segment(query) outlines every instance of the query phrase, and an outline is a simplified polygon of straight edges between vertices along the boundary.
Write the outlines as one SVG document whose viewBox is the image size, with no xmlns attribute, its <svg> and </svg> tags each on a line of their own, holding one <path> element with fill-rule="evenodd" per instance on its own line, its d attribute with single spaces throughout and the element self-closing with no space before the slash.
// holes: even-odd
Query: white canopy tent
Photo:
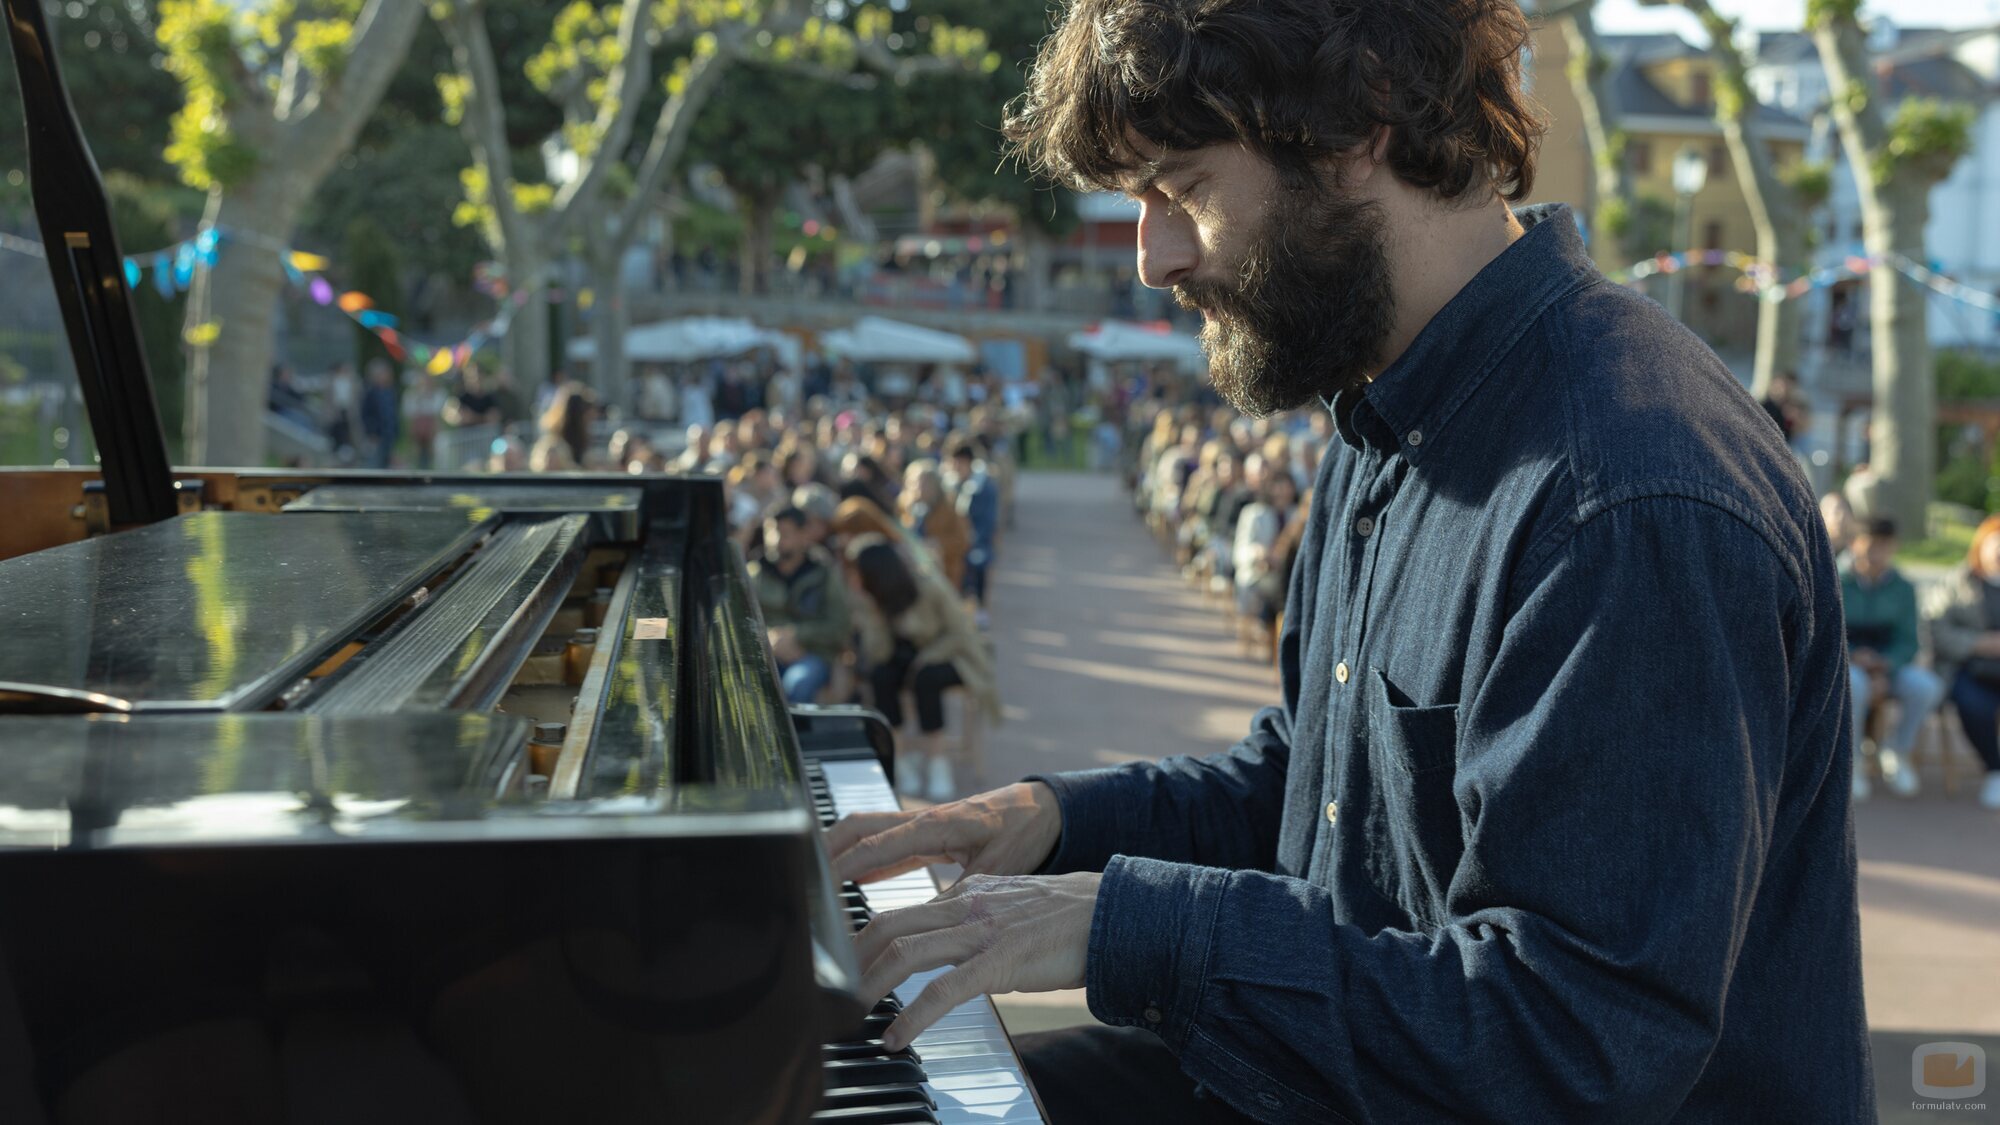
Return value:
<svg viewBox="0 0 2000 1125">
<path fill-rule="evenodd" d="M 850 328 L 829 331 L 820 335 L 821 346 L 830 354 L 859 362 L 920 364 L 929 363 L 971 364 L 978 357 L 972 343 L 963 336 L 879 317 L 869 316 L 858 319 Z"/>
<path fill-rule="evenodd" d="M 636 362 L 687 362 L 740 355 L 764 346 L 774 350 L 782 363 L 795 370 L 799 365 L 801 349 L 796 339 L 784 333 L 761 328 L 746 318 L 691 317 L 667 320 L 631 328 L 625 338 L 626 359 Z M 569 342 L 566 353 L 571 359 L 588 360 L 595 359 L 595 341 L 585 336 Z"/>
<path fill-rule="evenodd" d="M 1160 330 L 1124 321 L 1104 321 L 1091 330 L 1074 333 L 1069 338 L 1070 346 L 1091 359 L 1104 363 L 1130 362 L 1172 362 L 1186 372 L 1200 372 L 1206 369 L 1206 358 L 1197 339 L 1184 333 Z"/>
</svg>

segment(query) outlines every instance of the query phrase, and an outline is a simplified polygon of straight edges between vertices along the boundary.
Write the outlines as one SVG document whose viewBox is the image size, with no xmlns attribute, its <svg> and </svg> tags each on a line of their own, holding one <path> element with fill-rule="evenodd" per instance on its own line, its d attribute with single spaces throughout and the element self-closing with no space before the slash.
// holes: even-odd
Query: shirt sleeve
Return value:
<svg viewBox="0 0 2000 1125">
<path fill-rule="evenodd" d="M 1769 845 L 1795 704 L 1815 729 L 1834 729 L 1846 703 L 1833 620 L 1801 618 L 1799 584 L 1764 540 L 1727 512 L 1689 499 L 1656 498 L 1629 502 L 1592 517 L 1523 578 L 1492 664 L 1459 704 L 1457 758 L 1448 784 L 1464 847 L 1435 926 L 1368 933 L 1341 921 L 1325 888 L 1298 879 L 1121 856 L 1107 864 L 1090 933 L 1086 980 L 1091 1011 L 1104 1022 L 1156 1030 L 1195 1080 L 1254 1117 L 1292 1121 L 1659 1121 L 1673 1114 L 1719 1038 L 1723 1006 Z M 1842 764 L 1825 748 L 1789 768 L 1824 773 Z M 1806 699 L 1793 692 L 1794 656 L 1808 664 Z"/>
<path fill-rule="evenodd" d="M 1882 654 L 1892 669 L 1900 669 L 1916 659 L 1920 648 L 1919 627 L 1919 615 L 1915 587 L 1897 575 L 1890 598 L 1894 616 L 1892 638 Z"/>
</svg>

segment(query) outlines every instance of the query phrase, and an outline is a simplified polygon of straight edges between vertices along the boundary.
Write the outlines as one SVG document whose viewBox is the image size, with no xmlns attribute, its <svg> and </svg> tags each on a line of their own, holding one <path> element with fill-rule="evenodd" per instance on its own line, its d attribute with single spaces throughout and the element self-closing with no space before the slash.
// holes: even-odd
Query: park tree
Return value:
<svg viewBox="0 0 2000 1125">
<path fill-rule="evenodd" d="M 749 58 L 842 82 L 862 71 L 891 80 L 926 69 L 997 67 L 979 33 L 940 25 L 916 51 L 899 52 L 887 10 L 830 3 L 824 11 L 803 0 L 632 0 L 602 7 L 578 0 L 559 10 L 548 44 L 524 68 L 533 85 L 560 111 L 560 128 L 545 140 L 541 174 L 525 173 L 508 141 L 500 62 L 491 46 L 482 0 L 439 0 L 435 7 L 453 51 L 455 70 L 439 80 L 449 117 L 463 129 L 474 163 L 462 174 L 467 197 L 459 218 L 480 228 L 505 267 L 517 306 L 509 346 L 515 375 L 525 385 L 545 378 L 550 348 L 546 289 L 550 264 L 573 241 L 582 240 L 595 274 L 610 281 L 601 298 L 609 304 L 598 318 L 596 380 L 609 391 L 624 373 L 616 265 L 641 233 L 649 209 L 685 151 L 696 121 L 730 67 Z M 637 138 L 643 110 L 654 106 L 643 141 Z M 650 98 L 656 72 L 664 98 Z"/>
<path fill-rule="evenodd" d="M 1708 53 L 1714 72 L 1712 84 L 1716 118 L 1755 227 L 1758 257 L 1776 268 L 1780 276 L 1798 275 L 1809 265 L 1809 214 L 1826 198 L 1830 180 L 1826 165 L 1802 162 L 1781 168 L 1748 80 L 1748 63 L 1735 41 L 1738 21 L 1718 14 L 1708 0 L 1670 0 L 1696 16 L 1709 38 Z M 1802 341 L 1802 306 L 1796 300 L 1760 299 L 1752 394 L 1766 396 L 1775 374 L 1796 369 Z M 1782 297 L 1782 290 L 1771 289 L 1764 297 Z"/>
<path fill-rule="evenodd" d="M 1807 21 L 1825 69 L 1834 121 L 1859 191 L 1865 247 L 1878 264 L 1870 279 L 1873 403 L 1870 437 L 1872 479 L 1861 497 L 1869 514 L 1890 517 L 1916 537 L 1923 535 L 1936 475 L 1935 430 L 1936 397 L 1927 327 L 1927 289 L 1902 273 L 1899 265 L 1928 263 L 1925 240 L 1929 194 L 1969 149 L 1973 114 L 1969 108 L 1918 97 L 1905 98 L 1892 110 L 1884 104 L 1860 19 L 1860 0 L 1808 0 Z"/>
<path fill-rule="evenodd" d="M 265 454 L 264 413 L 278 302 L 285 280 L 284 255 L 312 196 L 351 144 L 403 59 L 424 13 L 410 0 L 278 0 L 252 6 L 222 0 L 162 0 L 156 34 L 185 98 L 174 118 L 166 156 L 189 185 L 208 193 L 202 227 L 220 234 L 215 265 L 197 273 L 188 308 L 186 340 L 191 345 L 185 455 L 194 463 L 261 465 Z"/>
</svg>

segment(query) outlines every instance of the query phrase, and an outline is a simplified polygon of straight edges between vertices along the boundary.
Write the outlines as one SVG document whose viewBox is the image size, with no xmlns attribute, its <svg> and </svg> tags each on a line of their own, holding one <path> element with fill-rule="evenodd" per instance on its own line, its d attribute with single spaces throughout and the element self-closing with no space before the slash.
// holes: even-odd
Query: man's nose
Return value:
<svg viewBox="0 0 2000 1125">
<path fill-rule="evenodd" d="M 1199 260 L 1199 244 L 1195 224 L 1185 212 L 1176 212 L 1156 192 L 1141 201 L 1142 210 L 1138 230 L 1137 266 L 1142 283 L 1151 288 L 1160 289 L 1170 288 L 1193 272 Z"/>
</svg>

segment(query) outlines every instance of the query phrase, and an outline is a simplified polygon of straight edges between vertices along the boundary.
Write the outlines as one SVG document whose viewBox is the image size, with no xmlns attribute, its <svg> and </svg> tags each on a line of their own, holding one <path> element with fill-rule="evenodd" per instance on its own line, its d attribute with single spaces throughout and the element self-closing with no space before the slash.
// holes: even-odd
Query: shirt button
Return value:
<svg viewBox="0 0 2000 1125">
<path fill-rule="evenodd" d="M 1337 802 L 1330 802 L 1326 807 L 1325 812 L 1329 823 L 1337 823 Z"/>
<path fill-rule="evenodd" d="M 1423 441 L 1423 435 L 1421 430 L 1411 430 L 1406 438 L 1407 443 L 1412 446 L 1420 446 Z"/>
<path fill-rule="evenodd" d="M 1146 1008 L 1142 1014 L 1146 1021 L 1153 1024 L 1157 1024 L 1163 1022 L 1163 1013 L 1156 1007 L 1150 1006 Z"/>
<path fill-rule="evenodd" d="M 1365 538 L 1371 535 L 1375 527 L 1375 522 L 1371 517 L 1363 516 L 1355 522 L 1355 533 L 1360 537 Z"/>
<path fill-rule="evenodd" d="M 1338 683 L 1345 684 L 1349 680 L 1349 669 L 1344 661 L 1337 664 L 1335 671 L 1335 676 Z"/>
</svg>

